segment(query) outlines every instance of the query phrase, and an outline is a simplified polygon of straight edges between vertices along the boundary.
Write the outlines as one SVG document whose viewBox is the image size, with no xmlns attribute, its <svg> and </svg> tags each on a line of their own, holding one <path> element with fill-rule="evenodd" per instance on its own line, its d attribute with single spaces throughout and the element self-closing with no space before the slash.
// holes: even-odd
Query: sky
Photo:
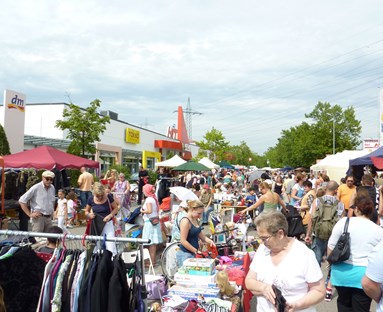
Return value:
<svg viewBox="0 0 383 312">
<path fill-rule="evenodd" d="M 337 104 L 344 108 L 353 106 L 362 126 L 362 138 L 379 138 L 379 88 L 383 86 L 383 2 L 379 0 L 317 1 L 298 0 L 242 1 L 212 0 L 173 0 L 132 1 L 68 0 L 64 1 L 42 0 L 3 0 L 0 15 L 2 26 L 0 30 L 0 87 L 26 93 L 27 103 L 41 103 L 72 102 L 84 108 L 96 98 L 102 101 L 101 109 L 117 112 L 120 120 L 164 134 L 177 120 L 176 110 L 180 105 L 186 110 L 189 97 L 191 110 L 192 139 L 198 141 L 213 128 L 218 129 L 232 146 L 244 141 L 255 152 L 261 155 L 270 147 L 275 146 L 282 132 L 307 120 L 303 114 L 311 112 L 319 101 Z"/>
</svg>

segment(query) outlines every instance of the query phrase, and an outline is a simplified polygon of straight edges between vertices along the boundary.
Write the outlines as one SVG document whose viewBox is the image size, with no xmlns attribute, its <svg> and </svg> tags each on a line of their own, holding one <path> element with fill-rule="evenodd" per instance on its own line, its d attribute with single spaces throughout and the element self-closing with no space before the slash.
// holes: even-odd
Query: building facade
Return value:
<svg viewBox="0 0 383 312">
<path fill-rule="evenodd" d="M 111 164 L 121 164 L 127 166 L 132 173 L 137 172 L 140 165 L 146 168 L 155 168 L 155 163 L 166 159 L 166 155 L 171 152 L 187 159 L 198 153 L 198 147 L 185 140 L 185 133 L 178 139 L 177 135 L 172 135 L 172 137 L 143 128 L 118 119 L 118 114 L 110 111 L 104 111 L 100 114 L 107 115 L 111 118 L 110 123 L 106 125 L 106 130 L 100 137 L 100 142 L 95 143 L 96 150 L 96 155 L 88 155 L 93 159 L 100 162 L 102 170 L 106 170 Z M 25 111 L 24 149 L 27 150 L 38 146 L 45 145 L 51 146 L 66 151 L 70 143 L 67 137 L 67 132 L 59 129 L 55 127 L 56 120 L 62 119 L 64 109 L 69 107 L 67 103 L 27 103 Z M 180 113 L 179 111 L 178 123 L 178 127 L 183 129 L 185 124 L 179 124 L 183 122 L 183 116 L 180 120 Z M 0 110 L 2 114 L 4 110 Z"/>
</svg>

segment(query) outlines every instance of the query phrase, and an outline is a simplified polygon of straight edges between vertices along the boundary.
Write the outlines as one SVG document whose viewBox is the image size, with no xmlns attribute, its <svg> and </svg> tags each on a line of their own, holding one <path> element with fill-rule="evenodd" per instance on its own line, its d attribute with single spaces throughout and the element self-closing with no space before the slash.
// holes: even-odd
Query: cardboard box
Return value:
<svg viewBox="0 0 383 312">
<path fill-rule="evenodd" d="M 213 259 L 201 258 L 189 258 L 191 259 L 186 259 L 183 264 L 183 268 L 187 274 L 194 275 L 200 275 L 204 276 L 213 275 L 215 271 L 215 260 Z"/>
<path fill-rule="evenodd" d="M 215 287 L 216 285 L 215 281 L 216 277 L 216 273 L 212 274 L 214 275 L 200 276 L 196 275 L 184 274 L 177 273 L 174 275 L 174 279 L 178 286 L 179 285 L 195 286 L 208 287 Z"/>
<path fill-rule="evenodd" d="M 179 285 L 175 285 L 168 289 L 168 295 L 176 295 L 181 297 L 187 300 L 197 300 L 202 297 L 205 298 L 214 298 L 218 297 L 219 293 L 219 288 L 214 287 L 214 288 L 191 287 L 179 286 Z"/>
</svg>

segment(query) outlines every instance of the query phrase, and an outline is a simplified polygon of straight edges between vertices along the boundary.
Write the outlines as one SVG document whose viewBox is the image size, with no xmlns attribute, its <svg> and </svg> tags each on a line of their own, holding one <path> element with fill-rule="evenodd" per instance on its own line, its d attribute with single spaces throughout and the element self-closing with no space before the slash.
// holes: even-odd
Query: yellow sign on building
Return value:
<svg viewBox="0 0 383 312">
<path fill-rule="evenodd" d="M 139 144 L 140 142 L 140 131 L 129 128 L 126 128 L 125 137 L 125 141 L 128 143 Z"/>
</svg>

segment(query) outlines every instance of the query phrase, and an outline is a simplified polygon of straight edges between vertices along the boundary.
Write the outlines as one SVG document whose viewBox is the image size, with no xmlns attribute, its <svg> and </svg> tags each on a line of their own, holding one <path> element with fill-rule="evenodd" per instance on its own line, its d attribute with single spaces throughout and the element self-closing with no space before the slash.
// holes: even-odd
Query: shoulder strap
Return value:
<svg viewBox="0 0 383 312">
<path fill-rule="evenodd" d="M 179 230 L 180 230 L 180 222 L 184 219 L 186 218 L 189 222 L 189 223 L 193 224 L 192 223 L 188 217 L 185 216 L 181 218 L 181 221 L 180 219 L 178 223 L 176 218 L 176 224 Z M 177 216 L 178 218 L 178 213 Z"/>
<path fill-rule="evenodd" d="M 346 220 L 343 233 L 347 233 L 348 229 L 349 222 L 350 218 L 348 217 L 347 216 L 347 220 Z"/>
</svg>

